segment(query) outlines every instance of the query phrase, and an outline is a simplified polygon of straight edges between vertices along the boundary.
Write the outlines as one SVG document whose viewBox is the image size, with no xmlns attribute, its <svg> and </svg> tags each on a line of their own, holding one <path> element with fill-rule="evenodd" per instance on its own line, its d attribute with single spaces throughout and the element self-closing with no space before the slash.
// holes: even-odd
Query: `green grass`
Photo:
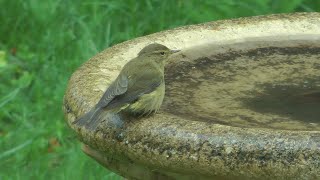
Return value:
<svg viewBox="0 0 320 180">
<path fill-rule="evenodd" d="M 115 0 L 104 1 L 100 0 L 86 0 L 82 1 L 70 0 L 11 0 L 0 0 L 0 140 L 0 179 L 120 179 L 117 175 L 105 169 L 81 152 L 79 143 L 75 136 L 65 123 L 62 110 L 62 100 L 68 79 L 75 70 L 86 60 L 104 49 L 120 42 L 162 30 L 173 28 L 178 26 L 230 18 L 286 12 L 303 11 L 320 11 L 320 1 L 314 0 L 227 0 L 223 1 L 213 0 L 129 0 L 125 1 Z"/>
</svg>

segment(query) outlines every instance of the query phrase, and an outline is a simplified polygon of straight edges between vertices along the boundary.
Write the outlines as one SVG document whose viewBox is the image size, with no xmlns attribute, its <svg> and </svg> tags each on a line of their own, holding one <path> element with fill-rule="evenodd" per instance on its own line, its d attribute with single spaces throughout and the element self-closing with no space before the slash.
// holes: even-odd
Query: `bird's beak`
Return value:
<svg viewBox="0 0 320 180">
<path fill-rule="evenodd" d="M 171 50 L 171 53 L 176 53 L 182 51 L 180 50 Z"/>
</svg>

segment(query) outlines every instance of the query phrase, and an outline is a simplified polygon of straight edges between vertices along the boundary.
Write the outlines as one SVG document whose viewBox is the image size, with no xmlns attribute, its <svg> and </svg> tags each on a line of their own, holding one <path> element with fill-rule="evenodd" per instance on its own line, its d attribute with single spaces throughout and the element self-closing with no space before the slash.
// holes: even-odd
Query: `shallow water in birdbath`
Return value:
<svg viewBox="0 0 320 180">
<path fill-rule="evenodd" d="M 166 68 L 166 95 L 163 107 L 163 110 L 169 113 L 181 116 L 187 119 L 209 122 L 240 127 L 263 128 L 294 130 L 320 130 L 320 48 L 319 43 L 307 41 L 291 41 L 271 42 L 268 44 L 255 41 L 225 45 L 221 47 L 207 46 L 202 54 L 195 58 L 197 51 L 201 54 L 201 47 L 191 49 L 181 53 L 179 61 L 169 64 Z"/>
</svg>

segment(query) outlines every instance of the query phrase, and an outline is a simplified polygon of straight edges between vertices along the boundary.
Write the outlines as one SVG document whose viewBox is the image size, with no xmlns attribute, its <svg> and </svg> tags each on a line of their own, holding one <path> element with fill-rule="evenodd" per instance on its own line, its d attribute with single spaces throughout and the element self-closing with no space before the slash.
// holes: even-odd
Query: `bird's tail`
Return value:
<svg viewBox="0 0 320 180">
<path fill-rule="evenodd" d="M 77 125 L 78 126 L 84 126 L 86 129 L 91 130 L 95 130 L 99 124 L 103 119 L 104 113 L 105 112 L 102 108 L 98 107 L 95 107 L 81 117 L 74 121 L 73 124 Z"/>
</svg>

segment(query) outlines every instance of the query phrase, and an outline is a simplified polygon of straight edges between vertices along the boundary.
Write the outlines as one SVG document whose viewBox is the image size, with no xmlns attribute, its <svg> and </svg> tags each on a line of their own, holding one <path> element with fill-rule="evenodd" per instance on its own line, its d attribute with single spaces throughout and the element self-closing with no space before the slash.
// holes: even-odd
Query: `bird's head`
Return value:
<svg viewBox="0 0 320 180">
<path fill-rule="evenodd" d="M 181 51 L 179 50 L 172 50 L 163 45 L 157 43 L 153 43 L 153 44 L 148 45 L 141 50 L 138 54 L 138 57 L 140 57 L 144 56 L 156 61 L 157 62 L 162 62 L 166 59 L 172 54 Z"/>
</svg>

